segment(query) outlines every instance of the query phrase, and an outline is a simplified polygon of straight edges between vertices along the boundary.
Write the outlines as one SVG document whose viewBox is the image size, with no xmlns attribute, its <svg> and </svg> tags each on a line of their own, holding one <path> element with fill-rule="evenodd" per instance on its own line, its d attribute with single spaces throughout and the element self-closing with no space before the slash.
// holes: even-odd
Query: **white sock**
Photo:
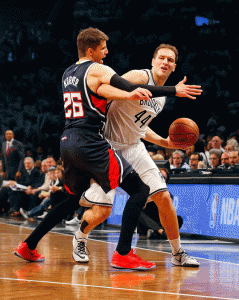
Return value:
<svg viewBox="0 0 239 300">
<path fill-rule="evenodd" d="M 177 254 L 178 250 L 181 248 L 180 235 L 178 239 L 170 240 L 169 241 L 171 245 L 173 255 Z"/>
<path fill-rule="evenodd" d="M 76 239 L 82 238 L 80 239 L 87 239 L 88 238 L 88 234 L 84 234 L 80 229 L 75 233 Z"/>
</svg>

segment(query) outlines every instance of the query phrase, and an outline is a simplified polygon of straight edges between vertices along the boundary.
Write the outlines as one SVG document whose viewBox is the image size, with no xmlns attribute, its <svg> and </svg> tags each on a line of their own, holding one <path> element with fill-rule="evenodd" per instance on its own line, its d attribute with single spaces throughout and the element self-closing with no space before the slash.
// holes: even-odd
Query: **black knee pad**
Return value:
<svg viewBox="0 0 239 300">
<path fill-rule="evenodd" d="M 183 223 L 183 218 L 181 216 L 177 216 L 178 220 L 179 229 L 182 227 Z"/>
<path fill-rule="evenodd" d="M 128 174 L 120 185 L 120 187 L 126 191 L 129 195 L 129 196 L 133 196 L 134 195 L 138 197 L 134 198 L 134 201 L 141 201 L 145 204 L 149 195 L 149 190 L 150 190 L 149 186 L 144 183 L 139 176 L 135 171 L 133 171 L 129 174 Z"/>
</svg>

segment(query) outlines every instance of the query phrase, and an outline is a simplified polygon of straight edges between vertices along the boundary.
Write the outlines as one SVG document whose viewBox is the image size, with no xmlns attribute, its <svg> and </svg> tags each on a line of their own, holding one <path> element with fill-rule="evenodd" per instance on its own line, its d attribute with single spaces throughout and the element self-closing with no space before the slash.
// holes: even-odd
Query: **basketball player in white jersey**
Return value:
<svg viewBox="0 0 239 300">
<path fill-rule="evenodd" d="M 178 223 L 176 212 L 166 185 L 164 178 L 156 165 L 149 155 L 141 138 L 154 144 L 167 148 L 177 148 L 172 142 L 169 137 L 165 139 L 160 136 L 148 127 L 149 123 L 161 112 L 165 104 L 166 97 L 153 98 L 149 101 L 123 101 L 125 102 L 112 101 L 109 107 L 105 129 L 105 136 L 111 144 L 132 166 L 142 179 L 150 188 L 150 197 L 148 201 L 154 201 L 158 208 L 160 220 L 165 230 L 172 249 L 172 257 L 171 261 L 175 265 L 189 267 L 198 267 L 199 263 L 196 259 L 189 256 L 181 246 Z M 155 51 L 153 57 L 151 70 L 133 70 L 121 76 L 134 84 L 147 84 L 157 86 L 163 86 L 171 73 L 175 71 L 178 52 L 175 47 L 167 44 L 161 44 Z M 92 180 L 90 188 L 84 193 L 80 203 L 84 206 L 89 206 L 96 204 L 104 206 L 113 206 L 114 194 L 110 196 L 104 193 L 100 186 Z M 89 258 L 84 247 L 80 247 L 81 241 L 83 246 L 85 244 L 88 234 L 84 234 L 79 228 L 73 240 L 73 258 L 78 262 L 88 262 Z M 117 267 L 114 263 L 114 258 L 117 253 L 114 253 L 110 266 Z M 181 83 L 186 83 L 186 77 L 180 82 Z M 112 87 L 104 85 L 104 88 L 112 89 Z M 193 95 L 188 98 L 197 99 Z M 101 86 L 97 92 L 100 93 Z"/>
</svg>

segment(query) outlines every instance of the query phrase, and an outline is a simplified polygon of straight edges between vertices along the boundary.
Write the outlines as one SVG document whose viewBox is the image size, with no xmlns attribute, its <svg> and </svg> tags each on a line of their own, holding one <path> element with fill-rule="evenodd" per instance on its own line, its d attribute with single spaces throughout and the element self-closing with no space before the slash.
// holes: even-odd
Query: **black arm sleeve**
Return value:
<svg viewBox="0 0 239 300">
<path fill-rule="evenodd" d="M 132 84 L 128 81 L 117 74 L 115 74 L 111 77 L 110 84 L 111 85 L 122 90 L 124 90 L 130 92 L 134 90 L 139 87 L 147 89 L 152 93 L 153 97 L 170 96 L 175 96 L 176 92 L 176 90 L 175 86 L 153 86 L 145 84 Z"/>
</svg>

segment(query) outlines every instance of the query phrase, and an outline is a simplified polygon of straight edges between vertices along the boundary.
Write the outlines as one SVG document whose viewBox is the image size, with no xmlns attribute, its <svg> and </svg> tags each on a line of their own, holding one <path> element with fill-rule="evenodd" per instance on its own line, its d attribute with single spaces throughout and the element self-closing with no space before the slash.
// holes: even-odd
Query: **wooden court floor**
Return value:
<svg viewBox="0 0 239 300">
<path fill-rule="evenodd" d="M 90 253 L 90 262 L 86 264 L 77 264 L 72 258 L 72 235 L 50 232 L 42 239 L 37 248 L 40 253 L 46 256 L 46 261 L 42 263 L 33 263 L 27 262 L 13 255 L 14 250 L 20 241 L 25 239 L 32 230 L 20 224 L 14 225 L 2 223 L 0 219 L 0 246 L 1 250 L 0 267 L 0 299 L 32 299 L 36 300 L 43 299 L 80 299 L 84 300 L 117 299 L 173 299 L 239 299 L 239 264 L 218 261 L 207 259 L 199 259 L 201 265 L 199 269 L 178 267 L 172 266 L 170 260 L 170 254 L 157 250 L 137 249 L 137 254 L 145 259 L 156 262 L 157 268 L 151 271 L 129 271 L 117 270 L 110 267 L 110 263 L 116 244 L 100 240 L 89 239 L 88 246 Z"/>
</svg>

